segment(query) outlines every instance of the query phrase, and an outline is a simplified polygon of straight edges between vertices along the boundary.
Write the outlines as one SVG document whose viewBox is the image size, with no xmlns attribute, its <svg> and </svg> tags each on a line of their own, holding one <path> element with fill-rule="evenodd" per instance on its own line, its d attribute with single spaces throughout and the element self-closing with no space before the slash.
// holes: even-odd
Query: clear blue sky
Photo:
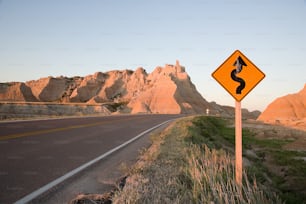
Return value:
<svg viewBox="0 0 306 204">
<path fill-rule="evenodd" d="M 306 82 L 306 0 L 300 0 L 193 0 L 59 0 L 0 0 L 0 82 L 15 81 L 25 81 L 50 76 L 65 76 L 88 75 L 98 71 L 106 71 L 114 69 L 135 69 L 141 66 L 149 72 L 153 71 L 156 66 L 174 63 L 177 58 L 185 68 L 198 90 L 206 100 L 221 104 L 234 106 L 234 99 L 211 77 L 211 73 L 237 48 L 241 51 L 266 74 L 266 78 L 242 101 L 242 107 L 252 110 L 258 109 L 262 111 L 268 104 L 277 97 L 299 91 Z"/>
</svg>

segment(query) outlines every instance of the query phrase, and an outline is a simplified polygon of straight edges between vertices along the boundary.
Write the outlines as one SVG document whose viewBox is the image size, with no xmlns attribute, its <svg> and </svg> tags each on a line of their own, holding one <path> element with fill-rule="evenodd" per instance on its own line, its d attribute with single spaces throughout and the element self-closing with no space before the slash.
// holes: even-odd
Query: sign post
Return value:
<svg viewBox="0 0 306 204">
<path fill-rule="evenodd" d="M 241 101 L 266 75 L 258 68 L 245 56 L 238 50 L 237 50 L 227 59 L 212 73 L 212 77 L 231 95 L 232 95 L 235 100 L 235 171 L 236 183 L 241 186 L 242 183 L 242 128 L 241 105 Z"/>
<path fill-rule="evenodd" d="M 242 129 L 241 110 L 241 102 L 236 101 L 235 104 L 235 167 L 236 183 L 239 185 L 243 184 L 242 183 Z"/>
</svg>

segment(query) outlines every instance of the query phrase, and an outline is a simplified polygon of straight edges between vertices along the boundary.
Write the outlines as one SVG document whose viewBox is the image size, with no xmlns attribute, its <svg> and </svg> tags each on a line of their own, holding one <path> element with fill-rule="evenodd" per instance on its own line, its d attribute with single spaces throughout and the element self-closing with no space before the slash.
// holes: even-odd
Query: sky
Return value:
<svg viewBox="0 0 306 204">
<path fill-rule="evenodd" d="M 0 82 L 18 81 L 23 82 L 50 76 L 84 76 L 92 74 L 98 71 L 104 72 L 115 69 L 130 69 L 134 70 L 139 67 L 144 67 L 149 74 L 158 66 L 174 64 L 177 59 L 183 65 L 200 94 L 208 101 L 214 101 L 219 104 L 234 106 L 235 102 L 232 96 L 227 93 L 210 75 L 237 49 L 250 59 L 267 76 L 242 100 L 242 108 L 262 111 L 276 98 L 291 93 L 295 93 L 302 89 L 306 81 L 306 0 L 172 0 L 16 0 L 0 0 Z"/>
</svg>

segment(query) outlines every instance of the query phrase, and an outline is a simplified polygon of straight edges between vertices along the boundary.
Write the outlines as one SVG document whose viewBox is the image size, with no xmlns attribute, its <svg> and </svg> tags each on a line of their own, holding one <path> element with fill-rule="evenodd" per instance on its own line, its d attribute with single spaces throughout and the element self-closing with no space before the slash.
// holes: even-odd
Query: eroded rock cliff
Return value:
<svg viewBox="0 0 306 204">
<path fill-rule="evenodd" d="M 190 79 L 183 66 L 182 67 L 177 60 L 177 64 L 173 65 L 168 64 L 163 67 L 158 67 L 149 75 L 142 66 L 135 71 L 129 70 L 115 70 L 104 73 L 100 72 L 83 77 L 76 77 L 72 78 L 62 77 L 51 77 L 34 80 L 24 83 L 8 83 L 0 85 L 0 101 L 7 101 L 44 102 L 87 103 L 91 104 L 98 103 L 116 103 L 122 105 L 117 107 L 119 112 L 138 113 L 168 113 L 172 114 L 185 113 L 205 113 L 206 109 L 212 107 L 198 92 Z"/>
<path fill-rule="evenodd" d="M 37 102 L 76 103 L 99 104 L 105 104 L 111 111 L 121 113 L 149 113 L 172 114 L 178 114 L 182 113 L 189 114 L 206 114 L 209 109 L 209 115 L 233 116 L 233 109 L 229 110 L 225 106 L 221 106 L 213 102 L 209 103 L 199 93 L 187 73 L 185 68 L 177 61 L 175 65 L 167 64 L 163 67 L 159 66 L 151 73 L 147 73 L 145 69 L 141 67 L 134 71 L 130 70 L 117 70 L 109 71 L 104 73 L 100 72 L 83 77 L 74 77 L 70 78 L 66 77 L 50 77 L 29 81 L 25 83 L 13 82 L 15 83 L 4 83 L 0 84 L 0 101 Z M 247 110 L 245 114 L 250 114 Z"/>
<path fill-rule="evenodd" d="M 262 121 L 268 123 L 272 123 L 281 124 L 294 127 L 301 127 L 302 129 L 306 128 L 306 84 L 305 84 L 303 89 L 297 93 L 287 95 L 276 99 L 271 103 L 267 106 L 267 107 L 258 118 L 259 121 Z"/>
</svg>

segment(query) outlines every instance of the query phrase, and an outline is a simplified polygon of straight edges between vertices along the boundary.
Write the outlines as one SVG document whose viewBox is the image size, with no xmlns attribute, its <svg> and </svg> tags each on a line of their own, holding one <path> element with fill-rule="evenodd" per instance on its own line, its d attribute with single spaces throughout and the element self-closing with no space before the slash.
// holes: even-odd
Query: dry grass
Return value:
<svg viewBox="0 0 306 204">
<path fill-rule="evenodd" d="M 280 199 L 274 194 L 259 188 L 255 179 L 253 184 L 250 183 L 247 175 L 244 171 L 243 185 L 241 186 L 237 185 L 234 178 L 234 173 L 235 169 L 232 157 L 222 150 L 209 149 L 205 144 L 203 149 L 196 146 L 192 146 L 188 162 L 189 164 L 188 170 L 193 184 L 192 191 L 192 198 L 195 203 L 271 203 L 282 203 Z"/>
<path fill-rule="evenodd" d="M 244 174 L 243 187 L 237 186 L 234 180 L 234 170 L 233 157 L 224 151 L 210 148 L 205 145 L 192 144 L 185 139 L 190 137 L 193 118 L 186 118 L 175 122 L 171 125 L 162 133 L 158 135 L 154 135 L 152 147 L 142 155 L 138 163 L 131 170 L 124 189 L 116 194 L 113 199 L 113 203 L 210 203 L 277 203 L 282 203 L 277 196 L 256 183 L 255 178 L 253 183 L 249 182 L 248 175 Z"/>
</svg>

